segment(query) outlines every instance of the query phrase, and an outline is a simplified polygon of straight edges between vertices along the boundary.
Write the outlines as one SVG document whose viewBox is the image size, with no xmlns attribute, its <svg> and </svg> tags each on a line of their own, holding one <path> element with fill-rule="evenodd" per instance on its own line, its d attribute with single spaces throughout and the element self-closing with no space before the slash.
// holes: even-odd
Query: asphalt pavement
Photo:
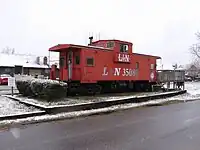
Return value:
<svg viewBox="0 0 200 150">
<path fill-rule="evenodd" d="M 19 126 L 16 128 L 11 128 L 8 130 L 4 129 L 0 129 L 0 149 L 3 150 L 73 150 L 199 150 L 200 144 L 200 101 L 195 101 L 193 102 L 154 107 L 143 107 L 102 115 L 90 116 L 90 117 L 44 123 Z"/>
<path fill-rule="evenodd" d="M 11 90 L 11 89 L 12 88 L 7 85 L 0 85 L 0 91 Z M 15 90 L 18 88 L 14 87 Z"/>
<path fill-rule="evenodd" d="M 6 85 L 0 85 L 0 95 L 11 94 L 12 94 L 12 90 L 11 87 L 10 87 Z M 18 93 L 18 91 L 16 87 L 14 89 L 13 87 L 13 92 L 16 93 Z"/>
</svg>

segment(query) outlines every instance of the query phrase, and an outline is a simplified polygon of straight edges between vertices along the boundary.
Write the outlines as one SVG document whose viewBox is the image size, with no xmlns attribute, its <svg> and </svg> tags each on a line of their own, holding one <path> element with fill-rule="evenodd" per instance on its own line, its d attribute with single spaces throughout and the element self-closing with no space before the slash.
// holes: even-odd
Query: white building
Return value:
<svg viewBox="0 0 200 150">
<path fill-rule="evenodd" d="M 48 74 L 50 66 L 48 64 L 48 57 L 43 56 L 37 57 L 39 56 L 21 54 L 8 54 L 0 53 L 0 74 L 4 73 L 9 74 L 15 73 L 16 74 L 20 74 L 35 75 L 39 75 L 44 74 L 42 75 Z"/>
</svg>

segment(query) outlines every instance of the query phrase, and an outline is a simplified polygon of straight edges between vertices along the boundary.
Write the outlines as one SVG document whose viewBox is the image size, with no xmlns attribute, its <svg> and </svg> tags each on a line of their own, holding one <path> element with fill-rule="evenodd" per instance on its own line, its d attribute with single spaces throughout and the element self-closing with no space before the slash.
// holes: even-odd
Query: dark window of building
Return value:
<svg viewBox="0 0 200 150">
<path fill-rule="evenodd" d="M 75 64 L 78 65 L 80 64 L 80 56 L 75 56 Z"/>
<path fill-rule="evenodd" d="M 64 67 L 64 58 L 62 56 L 60 59 L 60 67 Z"/>
<path fill-rule="evenodd" d="M 139 69 L 139 62 L 136 62 L 136 69 Z"/>
<path fill-rule="evenodd" d="M 109 48 L 113 48 L 114 46 L 114 42 L 108 42 L 106 47 Z"/>
<path fill-rule="evenodd" d="M 87 66 L 94 66 L 94 59 L 92 58 L 87 58 Z"/>
<path fill-rule="evenodd" d="M 15 69 L 14 73 L 15 71 L 15 74 L 22 74 L 23 66 L 19 66 L 15 65 L 14 71 Z"/>
<path fill-rule="evenodd" d="M 120 44 L 120 52 L 127 52 L 128 50 L 128 45 L 126 44 Z"/>
</svg>

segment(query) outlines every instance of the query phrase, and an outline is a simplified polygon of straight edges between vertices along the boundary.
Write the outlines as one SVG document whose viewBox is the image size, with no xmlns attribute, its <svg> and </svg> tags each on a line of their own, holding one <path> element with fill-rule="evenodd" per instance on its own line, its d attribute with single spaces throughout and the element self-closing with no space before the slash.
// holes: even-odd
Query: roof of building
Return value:
<svg viewBox="0 0 200 150">
<path fill-rule="evenodd" d="M 189 69 L 187 70 L 198 70 L 198 69 L 195 65 L 191 65 Z"/>
<path fill-rule="evenodd" d="M 49 68 L 49 66 L 48 65 L 44 65 L 43 62 L 43 58 L 44 57 L 40 58 L 40 62 L 37 63 L 36 60 L 37 60 L 37 56 L 32 55 L 28 55 L 14 54 L 8 54 L 0 53 L 0 66 L 3 67 L 15 67 L 13 66 L 17 65 L 29 68 Z"/>
</svg>

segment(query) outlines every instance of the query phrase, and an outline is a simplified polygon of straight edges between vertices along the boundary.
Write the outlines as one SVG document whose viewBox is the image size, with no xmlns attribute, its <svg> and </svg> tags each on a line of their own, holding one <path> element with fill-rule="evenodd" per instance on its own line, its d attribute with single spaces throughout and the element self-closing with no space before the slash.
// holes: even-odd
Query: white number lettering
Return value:
<svg viewBox="0 0 200 150">
<path fill-rule="evenodd" d="M 126 76 L 130 76 L 130 70 L 128 69 L 126 69 Z"/>
<path fill-rule="evenodd" d="M 123 71 L 122 77 L 123 76 L 135 76 L 135 70 L 133 69 L 124 68 Z"/>
<path fill-rule="evenodd" d="M 132 71 L 132 68 L 130 72 L 131 76 L 135 76 L 136 74 L 135 70 L 133 69 Z"/>
<path fill-rule="evenodd" d="M 115 68 L 114 71 L 114 76 L 119 76 L 120 74 L 120 72 L 121 68 Z"/>
<path fill-rule="evenodd" d="M 126 76 L 126 69 L 124 67 L 122 76 Z"/>
</svg>

